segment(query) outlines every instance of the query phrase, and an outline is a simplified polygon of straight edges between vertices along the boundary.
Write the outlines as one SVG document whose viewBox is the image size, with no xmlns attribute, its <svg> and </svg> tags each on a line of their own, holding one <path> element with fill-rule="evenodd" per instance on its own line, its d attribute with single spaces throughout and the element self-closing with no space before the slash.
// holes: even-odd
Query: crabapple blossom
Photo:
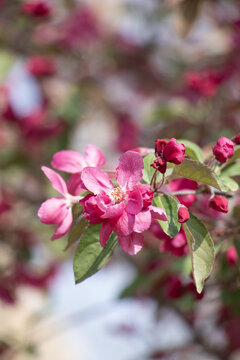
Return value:
<svg viewBox="0 0 240 360">
<path fill-rule="evenodd" d="M 58 152 L 54 154 L 51 164 L 55 169 L 69 173 L 74 174 L 80 173 L 84 167 L 95 167 L 99 168 L 105 164 L 105 158 L 101 151 L 94 145 L 88 144 L 85 149 L 85 157 L 78 152 L 71 150 L 63 150 Z"/>
<path fill-rule="evenodd" d="M 72 212 L 72 208 L 74 204 L 79 202 L 82 197 L 78 195 L 80 191 L 79 184 L 77 183 L 72 184 L 73 180 L 71 180 L 71 183 L 67 185 L 61 176 L 51 169 L 44 166 L 43 165 L 42 170 L 52 184 L 53 188 L 63 195 L 63 197 L 56 197 L 46 200 L 41 206 L 38 212 L 38 215 L 42 223 L 49 224 L 56 224 L 57 227 L 54 234 L 50 240 L 54 240 L 60 238 L 66 234 L 69 230 L 72 224 L 73 219 Z"/>
<path fill-rule="evenodd" d="M 139 184 L 142 179 L 142 173 L 144 166 L 141 155 L 132 151 L 127 151 L 120 157 L 118 166 L 116 170 L 117 172 L 116 180 L 118 185 L 114 188 L 113 184 L 106 173 L 104 173 L 97 168 L 87 167 L 83 169 L 81 176 L 83 182 L 86 188 L 94 194 L 86 196 L 81 202 L 84 207 L 85 217 L 89 219 L 90 224 L 97 223 L 102 223 L 100 234 L 100 244 L 104 247 L 113 230 L 118 236 L 118 240 L 123 250 L 130 254 L 136 254 L 143 247 L 143 237 L 142 233 L 150 228 L 152 219 L 159 219 L 167 222 L 166 212 L 159 208 L 150 204 L 153 197 L 153 193 L 149 185 Z"/>
</svg>

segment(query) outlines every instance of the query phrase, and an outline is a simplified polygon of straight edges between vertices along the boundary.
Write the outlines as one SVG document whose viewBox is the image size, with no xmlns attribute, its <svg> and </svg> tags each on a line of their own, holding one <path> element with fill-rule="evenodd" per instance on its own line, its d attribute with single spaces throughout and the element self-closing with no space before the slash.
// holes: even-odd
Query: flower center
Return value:
<svg viewBox="0 0 240 360">
<path fill-rule="evenodd" d="M 125 200 L 125 194 L 123 190 L 119 187 L 118 187 L 116 188 L 115 188 L 113 192 L 112 191 L 111 195 L 113 198 L 115 202 L 115 203 L 119 203 Z"/>
</svg>

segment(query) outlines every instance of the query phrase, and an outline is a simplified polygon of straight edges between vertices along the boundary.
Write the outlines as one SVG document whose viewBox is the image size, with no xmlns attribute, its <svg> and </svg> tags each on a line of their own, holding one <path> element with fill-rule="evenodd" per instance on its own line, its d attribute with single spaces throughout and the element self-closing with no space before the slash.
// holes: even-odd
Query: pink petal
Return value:
<svg viewBox="0 0 240 360">
<path fill-rule="evenodd" d="M 105 246 L 107 241 L 113 230 L 112 227 L 108 221 L 107 221 L 103 223 L 100 231 L 100 243 L 103 248 Z"/>
<path fill-rule="evenodd" d="M 100 150 L 95 146 L 90 144 L 86 146 L 85 151 L 85 160 L 88 166 L 96 167 L 100 167 L 99 168 L 105 164 L 106 160 L 104 156 Z"/>
<path fill-rule="evenodd" d="M 47 167 L 43 166 L 41 168 L 44 173 L 47 177 L 51 183 L 51 184 L 55 190 L 56 190 L 63 195 L 66 195 L 68 192 L 66 184 L 62 177 L 57 173 L 53 170 Z"/>
<path fill-rule="evenodd" d="M 164 221 L 168 221 L 168 218 L 164 210 L 158 207 L 157 207 L 150 205 L 149 208 L 150 212 L 151 210 L 152 216 L 155 220 L 156 219 Z"/>
<path fill-rule="evenodd" d="M 128 194 L 128 202 L 126 207 L 126 211 L 132 214 L 137 214 L 142 210 L 143 204 L 142 195 L 139 189 L 135 188 L 134 190 L 129 193 Z"/>
<path fill-rule="evenodd" d="M 118 240 L 123 250 L 127 253 L 131 255 L 135 255 L 136 254 L 142 249 L 143 245 L 143 238 L 144 238 L 142 234 L 134 233 L 134 232 L 127 236 L 118 236 Z"/>
<path fill-rule="evenodd" d="M 117 170 L 117 178 L 116 176 L 117 181 L 122 189 L 132 191 L 135 185 L 136 185 L 141 181 L 142 177 L 142 173 L 144 166 L 143 161 L 141 155 L 135 152 L 131 151 L 127 151 L 121 156 L 119 160 L 119 164 L 116 170 Z"/>
<path fill-rule="evenodd" d="M 42 204 L 38 211 L 38 215 L 42 223 L 49 224 L 59 224 L 64 218 L 66 216 L 67 210 L 66 202 L 64 198 L 53 198 L 49 199 L 43 203 Z"/>
<path fill-rule="evenodd" d="M 81 178 L 81 174 L 77 173 L 73 175 L 72 174 L 67 183 L 68 192 L 72 195 L 76 196 L 80 194 L 79 193 L 85 189 L 85 187 L 83 183 Z"/>
<path fill-rule="evenodd" d="M 123 212 L 125 208 L 125 204 L 123 200 L 120 204 L 107 204 L 103 202 L 101 198 L 101 193 L 98 197 L 98 202 L 97 202 L 99 207 L 104 213 L 105 214 L 101 215 L 101 218 L 115 218 L 120 216 Z"/>
<path fill-rule="evenodd" d="M 114 226 L 114 233 L 115 231 L 118 235 L 123 236 L 129 235 L 132 231 L 133 233 L 134 220 L 135 216 L 131 214 L 128 213 L 124 210 L 122 214 L 116 222 Z"/>
<path fill-rule="evenodd" d="M 81 176 L 83 182 L 87 189 L 97 195 L 101 192 L 110 193 L 113 189 L 114 187 L 107 174 L 102 172 L 102 171 L 97 168 L 91 167 L 87 167 L 83 169 Z"/>
<path fill-rule="evenodd" d="M 71 150 L 64 150 L 60 151 L 55 154 L 54 155 L 51 163 L 53 167 L 59 170 L 69 173 L 77 173 L 81 172 L 83 168 L 87 165 L 83 156 L 79 153 L 75 151 Z"/>
<path fill-rule="evenodd" d="M 66 214 L 66 215 L 63 220 L 58 226 L 55 231 L 55 232 L 51 239 L 52 241 L 62 237 L 63 236 L 68 232 L 71 227 L 73 219 L 72 212 L 71 208 L 69 208 Z"/>
<path fill-rule="evenodd" d="M 149 229 L 152 221 L 151 212 L 147 209 L 140 212 L 136 215 L 135 216 L 134 228 L 133 229 L 135 232 L 140 233 Z"/>
</svg>

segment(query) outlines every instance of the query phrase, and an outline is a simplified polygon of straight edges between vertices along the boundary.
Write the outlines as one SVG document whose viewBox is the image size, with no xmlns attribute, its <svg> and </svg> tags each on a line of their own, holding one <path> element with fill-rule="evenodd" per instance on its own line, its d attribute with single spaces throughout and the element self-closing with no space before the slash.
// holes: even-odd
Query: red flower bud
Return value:
<svg viewBox="0 0 240 360">
<path fill-rule="evenodd" d="M 56 64 L 53 58 L 52 57 L 42 56 L 34 56 L 30 58 L 29 58 L 27 62 L 27 68 L 29 72 L 33 75 L 38 76 L 46 76 L 54 74 L 54 73 L 56 70 Z"/>
<path fill-rule="evenodd" d="M 240 145 L 240 133 L 238 134 L 233 138 L 233 141 L 236 145 Z"/>
<path fill-rule="evenodd" d="M 177 299 L 184 295 L 184 287 L 180 278 L 176 275 L 172 275 L 166 279 L 166 283 L 165 294 L 168 298 L 173 299 Z"/>
<path fill-rule="evenodd" d="M 182 163 L 185 157 L 185 147 L 184 145 L 177 142 L 175 138 L 172 138 L 167 144 L 164 149 L 163 153 L 163 157 L 164 157 L 166 161 L 173 163 L 177 165 Z"/>
<path fill-rule="evenodd" d="M 224 196 L 216 195 L 211 199 L 210 198 L 209 207 L 215 210 L 220 212 L 227 213 L 228 211 L 228 201 Z"/>
<path fill-rule="evenodd" d="M 23 13 L 37 17 L 45 17 L 50 15 L 51 11 L 50 7 L 48 5 L 45 1 L 37 0 L 32 0 L 25 2 L 22 6 L 22 11 Z"/>
<path fill-rule="evenodd" d="M 166 172 L 167 166 L 166 160 L 160 157 L 156 158 L 158 159 L 155 159 L 154 163 L 150 165 L 153 167 L 153 168 L 159 171 L 163 174 Z"/>
<path fill-rule="evenodd" d="M 184 223 L 188 221 L 190 216 L 189 213 L 188 209 L 184 206 L 180 206 L 178 210 L 178 222 L 180 223 Z"/>
<path fill-rule="evenodd" d="M 155 154 L 158 156 L 162 156 L 167 143 L 165 140 L 161 139 L 157 139 L 155 142 Z"/>
<path fill-rule="evenodd" d="M 234 154 L 234 146 L 235 146 L 234 142 L 229 139 L 225 137 L 220 137 L 217 142 L 217 146 L 216 144 L 213 148 L 213 153 L 215 156 L 217 161 L 224 163 L 226 162 L 228 158 L 231 158 Z"/>
<path fill-rule="evenodd" d="M 227 261 L 230 266 L 232 266 L 236 264 L 238 260 L 238 255 L 236 250 L 234 246 L 230 246 L 227 251 L 226 256 Z"/>
</svg>

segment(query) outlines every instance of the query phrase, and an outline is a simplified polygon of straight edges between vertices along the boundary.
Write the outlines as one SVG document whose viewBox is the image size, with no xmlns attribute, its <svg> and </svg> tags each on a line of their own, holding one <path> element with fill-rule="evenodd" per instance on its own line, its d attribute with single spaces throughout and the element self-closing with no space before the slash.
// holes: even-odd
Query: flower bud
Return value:
<svg viewBox="0 0 240 360">
<path fill-rule="evenodd" d="M 165 140 L 161 139 L 157 139 L 155 142 L 155 154 L 158 156 L 162 156 L 167 143 Z"/>
<path fill-rule="evenodd" d="M 184 223 L 188 221 L 190 216 L 189 213 L 188 209 L 184 206 L 183 205 L 178 208 L 178 222 L 180 223 Z"/>
<path fill-rule="evenodd" d="M 185 147 L 184 145 L 177 142 L 175 138 L 172 138 L 167 144 L 164 149 L 163 153 L 163 157 L 164 157 L 166 161 L 173 163 L 177 165 L 181 164 L 183 161 L 185 157 Z"/>
<path fill-rule="evenodd" d="M 238 255 L 235 247 L 233 245 L 229 247 L 226 254 L 226 258 L 229 265 L 232 266 L 236 264 L 238 260 Z"/>
<path fill-rule="evenodd" d="M 211 208 L 215 210 L 220 212 L 227 213 L 228 211 L 228 201 L 225 196 L 215 195 L 214 197 L 210 199 L 209 206 Z"/>
<path fill-rule="evenodd" d="M 30 57 L 27 62 L 27 68 L 29 72 L 33 75 L 38 77 L 52 75 L 56 70 L 56 64 L 53 58 L 45 56 L 32 56 L 34 57 Z"/>
<path fill-rule="evenodd" d="M 235 146 L 234 142 L 229 139 L 225 137 L 220 137 L 217 142 L 217 143 L 213 148 L 213 153 L 215 156 L 217 161 L 224 163 L 226 162 L 228 158 L 231 158 L 234 154 L 234 146 Z"/>
<path fill-rule="evenodd" d="M 22 12 L 29 15 L 37 17 L 46 17 L 50 15 L 51 13 L 51 9 L 48 4 L 48 3 L 42 0 L 30 0 L 22 4 Z"/>
<path fill-rule="evenodd" d="M 156 158 L 153 164 L 150 165 L 155 169 L 159 171 L 163 174 L 166 172 L 167 166 L 166 160 L 160 157 Z"/>
<path fill-rule="evenodd" d="M 240 145 L 240 133 L 238 134 L 233 138 L 233 141 L 236 145 Z"/>
</svg>

